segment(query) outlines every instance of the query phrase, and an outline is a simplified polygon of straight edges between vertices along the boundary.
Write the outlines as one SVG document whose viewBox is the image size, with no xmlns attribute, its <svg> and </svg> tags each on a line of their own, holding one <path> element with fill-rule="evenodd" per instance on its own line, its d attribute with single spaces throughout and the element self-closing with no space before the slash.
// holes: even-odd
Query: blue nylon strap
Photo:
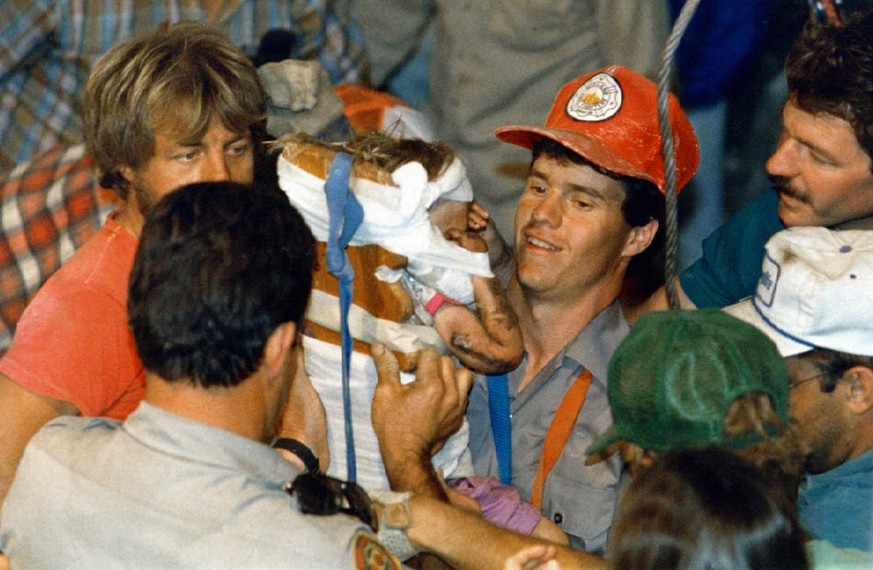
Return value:
<svg viewBox="0 0 873 570">
<path fill-rule="evenodd" d="M 341 324 L 342 378 L 348 480 L 354 482 L 356 478 L 356 465 L 350 391 L 350 367 L 352 340 L 348 324 L 348 315 L 352 297 L 354 272 L 345 250 L 363 219 L 363 209 L 351 191 L 348 183 L 353 160 L 351 155 L 344 153 L 337 153 L 331 165 L 325 187 L 329 217 L 329 227 L 326 245 L 326 263 L 328 271 L 339 280 Z"/>
<path fill-rule="evenodd" d="M 508 377 L 505 373 L 501 375 L 487 375 L 489 413 L 491 422 L 491 426 L 497 458 L 499 479 L 504 485 L 511 485 L 512 479 L 512 454 L 511 431 L 510 403 L 508 383 Z"/>
</svg>

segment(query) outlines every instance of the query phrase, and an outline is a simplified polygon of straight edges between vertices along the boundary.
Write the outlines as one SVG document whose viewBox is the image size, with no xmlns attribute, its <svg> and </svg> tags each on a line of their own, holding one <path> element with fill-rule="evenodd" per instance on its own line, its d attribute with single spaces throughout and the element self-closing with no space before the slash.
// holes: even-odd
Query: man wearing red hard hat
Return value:
<svg viewBox="0 0 873 570">
<path fill-rule="evenodd" d="M 584 451 L 613 424 L 606 394 L 606 369 L 613 352 L 630 329 L 618 301 L 630 264 L 649 252 L 663 230 L 665 175 L 659 131 L 656 85 L 631 69 L 616 66 L 600 69 L 563 85 L 543 127 L 511 126 L 497 129 L 498 138 L 532 150 L 532 161 L 524 190 L 518 201 L 514 225 L 515 251 L 508 251 L 482 208 L 474 209 L 468 225 L 485 236 L 495 272 L 502 280 L 522 331 L 525 353 L 522 365 L 505 376 L 476 377 L 469 399 L 470 449 L 477 475 L 495 477 L 518 488 L 522 499 L 536 505 L 543 515 L 559 525 L 575 548 L 602 555 L 613 517 L 621 473 L 621 461 L 615 457 L 587 466 Z M 691 179 L 698 165 L 699 153 L 695 133 L 676 99 L 671 94 L 668 105 L 679 189 Z M 421 491 L 436 478 L 427 462 L 397 464 L 385 461 L 394 490 Z M 427 408 L 407 401 L 391 407 L 398 423 L 419 421 Z M 492 519 L 511 515 L 514 505 L 509 501 L 493 506 Z M 425 458 L 435 442 L 418 442 Z"/>
<path fill-rule="evenodd" d="M 506 285 L 509 301 L 517 314 L 524 339 L 525 357 L 520 367 L 504 377 L 476 377 L 467 413 L 471 428 L 470 447 L 478 475 L 501 476 L 565 531 L 574 547 L 597 553 L 604 552 L 621 476 L 621 463 L 616 457 L 586 467 L 584 450 L 612 424 L 606 393 L 606 369 L 613 352 L 630 329 L 617 300 L 632 261 L 656 248 L 663 230 L 665 171 L 659 132 L 656 84 L 630 69 L 616 66 L 600 69 L 563 85 L 543 126 L 506 126 L 496 131 L 501 140 L 533 150 L 530 170 L 516 210 L 513 261 Z M 676 99 L 671 95 L 668 103 L 679 189 L 693 177 L 700 158 L 695 133 Z M 494 234 L 484 223 L 473 223 L 474 229 Z M 501 248 L 491 245 L 496 258 Z"/>
</svg>

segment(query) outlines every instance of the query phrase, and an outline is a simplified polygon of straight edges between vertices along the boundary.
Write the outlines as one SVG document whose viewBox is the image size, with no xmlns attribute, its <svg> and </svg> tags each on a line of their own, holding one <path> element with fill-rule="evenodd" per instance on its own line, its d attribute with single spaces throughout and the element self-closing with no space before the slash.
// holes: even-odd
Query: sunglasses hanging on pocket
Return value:
<svg viewBox="0 0 873 570">
<path fill-rule="evenodd" d="M 304 514 L 323 516 L 333 515 L 339 513 L 349 514 L 358 518 L 375 531 L 378 531 L 378 523 L 372 503 L 364 489 L 354 482 L 347 482 L 326 475 L 315 473 L 302 473 L 294 481 L 286 485 L 285 490 L 297 499 L 299 509 Z"/>
</svg>

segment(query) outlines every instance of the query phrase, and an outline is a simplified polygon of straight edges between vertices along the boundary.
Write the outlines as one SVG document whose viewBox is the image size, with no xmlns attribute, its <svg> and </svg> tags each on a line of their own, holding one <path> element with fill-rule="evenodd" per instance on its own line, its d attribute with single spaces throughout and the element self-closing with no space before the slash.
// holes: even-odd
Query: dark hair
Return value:
<svg viewBox="0 0 873 570">
<path fill-rule="evenodd" d="M 797 513 L 797 491 L 807 457 L 810 449 L 807 441 L 802 435 L 799 424 L 791 419 L 786 423 L 780 418 L 775 409 L 771 397 L 762 392 L 756 391 L 743 394 L 734 399 L 726 413 L 723 422 L 724 434 L 746 444 L 735 447 L 733 452 L 758 469 L 761 475 L 781 497 L 790 512 Z"/>
<path fill-rule="evenodd" d="M 300 324 L 310 294 L 314 256 L 314 238 L 302 218 L 278 188 L 229 182 L 212 182 L 187 185 L 164 197 L 147 215 L 130 280 L 128 303 L 129 319 L 137 349 L 146 369 L 169 381 L 187 379 L 200 386 L 233 386 L 252 374 L 259 366 L 266 340 L 278 325 L 291 321 Z"/>
<path fill-rule="evenodd" d="M 227 129 L 235 133 L 251 133 L 257 161 L 261 159 L 260 142 L 264 137 L 267 113 L 266 95 L 259 81 L 256 69 L 245 53 L 220 32 L 211 27 L 193 22 L 181 22 L 144 37 L 130 40 L 113 46 L 95 65 L 86 84 L 83 112 L 84 135 L 88 149 L 100 169 L 100 185 L 115 190 L 121 198 L 126 198 L 130 185 L 121 172 L 121 167 L 139 168 L 154 155 L 155 129 L 169 130 L 180 138 L 200 140 L 214 119 L 220 120 Z"/>
<path fill-rule="evenodd" d="M 663 283 L 664 268 L 665 224 L 665 198 L 656 185 L 649 181 L 622 175 L 609 171 L 590 161 L 552 139 L 544 138 L 534 144 L 532 151 L 532 160 L 545 156 L 559 162 L 565 161 L 584 166 L 589 166 L 596 171 L 617 181 L 621 184 L 625 192 L 622 208 L 624 220 L 632 227 L 644 226 L 652 220 L 659 222 L 658 230 L 652 242 L 646 250 L 631 259 L 626 274 L 626 279 L 641 277 L 647 280 L 654 278 L 652 282 L 643 285 L 644 290 L 635 294 L 645 297 Z"/>
<path fill-rule="evenodd" d="M 632 482 L 622 499 L 610 539 L 610 567 L 625 569 L 748 570 L 760 568 L 807 569 L 802 533 L 794 516 L 775 498 L 775 494 L 753 466 L 729 451 L 710 448 L 663 453 L 656 458 L 651 468 L 643 471 Z"/>
<path fill-rule="evenodd" d="M 842 26 L 835 26 L 808 22 L 789 53 L 786 62 L 786 75 L 790 96 L 799 108 L 813 114 L 824 113 L 841 118 L 849 122 L 860 145 L 869 156 L 873 159 L 873 40 L 873 9 L 857 13 Z"/>
<path fill-rule="evenodd" d="M 822 348 L 816 348 L 810 351 L 797 355 L 797 357 L 810 362 L 818 368 L 823 374 L 819 381 L 820 390 L 825 393 L 830 393 L 834 391 L 838 382 L 843 376 L 847 370 L 856 366 L 862 366 L 873 369 L 873 357 L 848 353 Z"/>
</svg>

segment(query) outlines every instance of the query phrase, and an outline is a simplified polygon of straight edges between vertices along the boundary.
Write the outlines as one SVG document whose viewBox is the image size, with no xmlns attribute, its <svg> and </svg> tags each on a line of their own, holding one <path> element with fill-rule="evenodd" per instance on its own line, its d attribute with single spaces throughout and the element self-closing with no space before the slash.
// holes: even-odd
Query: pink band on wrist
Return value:
<svg viewBox="0 0 873 570">
<path fill-rule="evenodd" d="M 441 306 L 447 303 L 457 305 L 461 304 L 456 301 L 447 297 L 438 291 L 426 304 L 424 308 L 429 315 L 434 316 Z"/>
</svg>

